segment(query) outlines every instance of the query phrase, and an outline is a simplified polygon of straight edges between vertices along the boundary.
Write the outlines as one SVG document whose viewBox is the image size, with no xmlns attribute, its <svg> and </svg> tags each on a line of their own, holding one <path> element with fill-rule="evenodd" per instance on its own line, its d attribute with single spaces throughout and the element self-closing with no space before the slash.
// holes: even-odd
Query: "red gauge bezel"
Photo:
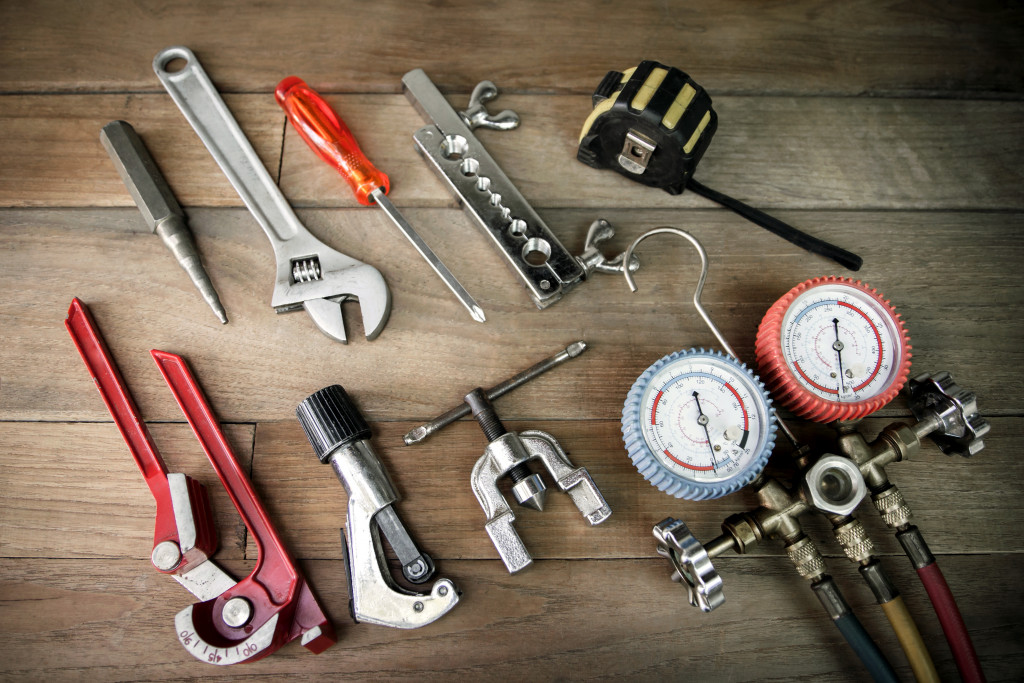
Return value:
<svg viewBox="0 0 1024 683">
<path fill-rule="evenodd" d="M 760 377 L 768 387 L 774 399 L 798 416 L 813 421 L 823 423 L 860 419 L 880 409 L 896 397 L 907 381 L 912 358 L 910 340 L 901 317 L 882 294 L 860 281 L 842 277 L 830 276 L 811 279 L 796 286 L 771 306 L 759 325 L 755 348 Z M 863 401 L 849 402 L 833 401 L 820 397 L 804 386 L 803 381 L 794 374 L 784 356 L 782 340 L 782 326 L 785 315 L 795 300 L 809 290 L 825 285 L 840 285 L 852 288 L 871 298 L 892 318 L 899 333 L 900 356 L 899 365 L 890 384 L 879 394 Z"/>
</svg>

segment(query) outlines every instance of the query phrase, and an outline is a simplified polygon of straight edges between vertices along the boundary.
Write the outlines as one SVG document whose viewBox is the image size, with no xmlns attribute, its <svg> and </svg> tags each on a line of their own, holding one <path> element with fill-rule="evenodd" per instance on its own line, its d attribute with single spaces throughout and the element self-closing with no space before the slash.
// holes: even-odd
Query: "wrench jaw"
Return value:
<svg viewBox="0 0 1024 683">
<path fill-rule="evenodd" d="M 358 300 L 367 341 L 375 339 L 382 331 L 390 315 L 391 303 L 390 291 L 381 273 L 374 267 L 346 256 L 321 244 L 318 253 L 298 259 L 278 256 L 278 278 L 271 304 L 279 314 L 303 308 L 308 313 L 319 330 L 335 341 L 347 343 L 341 304 L 347 300 Z"/>
</svg>

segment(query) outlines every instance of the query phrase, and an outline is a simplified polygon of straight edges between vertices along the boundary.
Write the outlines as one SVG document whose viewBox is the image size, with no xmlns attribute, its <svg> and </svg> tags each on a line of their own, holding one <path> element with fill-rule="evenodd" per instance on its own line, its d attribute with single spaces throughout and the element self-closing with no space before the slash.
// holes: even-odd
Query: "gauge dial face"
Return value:
<svg viewBox="0 0 1024 683">
<path fill-rule="evenodd" d="M 638 379 L 628 398 L 623 420 L 623 433 L 635 464 L 653 484 L 678 496 L 694 499 L 719 497 L 749 483 L 763 467 L 774 443 L 775 419 L 763 386 L 746 368 L 729 357 L 713 352 L 691 350 L 667 356 L 654 365 Z M 638 431 L 643 444 L 630 440 L 629 429 Z"/>
<path fill-rule="evenodd" d="M 865 292 L 840 284 L 813 287 L 797 297 L 790 306 L 782 322 L 782 349 L 786 363 L 797 379 L 808 391 L 824 399 L 842 402 L 855 402 L 873 398 L 891 387 L 900 367 L 900 328 L 887 309 Z"/>
<path fill-rule="evenodd" d="M 910 349 L 909 340 L 898 315 L 876 291 L 859 282 L 837 278 L 823 278 L 802 283 L 773 305 L 762 322 L 757 338 L 757 357 L 766 381 L 778 400 L 802 417 L 820 421 L 858 419 L 880 408 L 894 398 L 906 380 L 909 369 Z"/>
</svg>

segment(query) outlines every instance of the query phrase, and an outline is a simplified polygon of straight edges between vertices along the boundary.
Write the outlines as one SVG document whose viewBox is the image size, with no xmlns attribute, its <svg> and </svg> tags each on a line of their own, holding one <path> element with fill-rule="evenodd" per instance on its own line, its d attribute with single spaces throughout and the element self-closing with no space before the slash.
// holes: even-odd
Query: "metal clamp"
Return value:
<svg viewBox="0 0 1024 683">
<path fill-rule="evenodd" d="M 597 221 L 591 226 L 583 256 L 577 257 L 569 253 L 471 131 L 478 127 L 509 130 L 519 126 L 519 117 L 509 109 L 493 116 L 486 111 L 485 103 L 497 97 L 497 89 L 491 81 L 482 81 L 473 92 L 469 108 L 463 112 L 455 111 L 421 68 L 406 73 L 402 80 L 406 96 L 428 124 L 412 135 L 418 151 L 487 235 L 528 290 L 537 307 L 543 309 L 558 301 L 563 295 L 594 272 L 621 272 L 621 262 L 618 266 L 595 251 L 598 244 L 614 235 L 614 231 L 606 221 Z M 630 268 L 635 271 L 640 262 L 630 261 Z"/>
</svg>

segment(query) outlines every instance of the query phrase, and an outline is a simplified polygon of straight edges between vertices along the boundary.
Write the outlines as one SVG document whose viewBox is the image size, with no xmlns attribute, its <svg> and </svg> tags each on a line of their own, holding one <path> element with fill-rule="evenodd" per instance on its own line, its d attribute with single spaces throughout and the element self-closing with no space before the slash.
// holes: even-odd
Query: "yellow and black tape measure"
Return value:
<svg viewBox="0 0 1024 683">
<path fill-rule="evenodd" d="M 580 137 L 577 158 L 589 166 L 614 170 L 638 182 L 663 189 L 672 194 L 681 194 L 717 129 L 717 117 L 707 92 L 685 73 L 678 69 L 648 60 L 623 72 L 609 71 L 593 94 L 594 108 L 584 124 Z"/>
<path fill-rule="evenodd" d="M 692 177 L 717 128 L 718 120 L 707 92 L 683 71 L 646 59 L 632 69 L 608 72 L 593 94 L 593 109 L 583 125 L 576 159 L 594 168 L 613 170 L 639 183 L 663 189 L 674 195 L 681 194 L 687 188 L 730 209 L 758 225 L 809 251 L 827 257 L 855 271 L 861 267 L 862 259 L 857 255 L 805 233 L 743 202 L 705 186 Z"/>
</svg>

